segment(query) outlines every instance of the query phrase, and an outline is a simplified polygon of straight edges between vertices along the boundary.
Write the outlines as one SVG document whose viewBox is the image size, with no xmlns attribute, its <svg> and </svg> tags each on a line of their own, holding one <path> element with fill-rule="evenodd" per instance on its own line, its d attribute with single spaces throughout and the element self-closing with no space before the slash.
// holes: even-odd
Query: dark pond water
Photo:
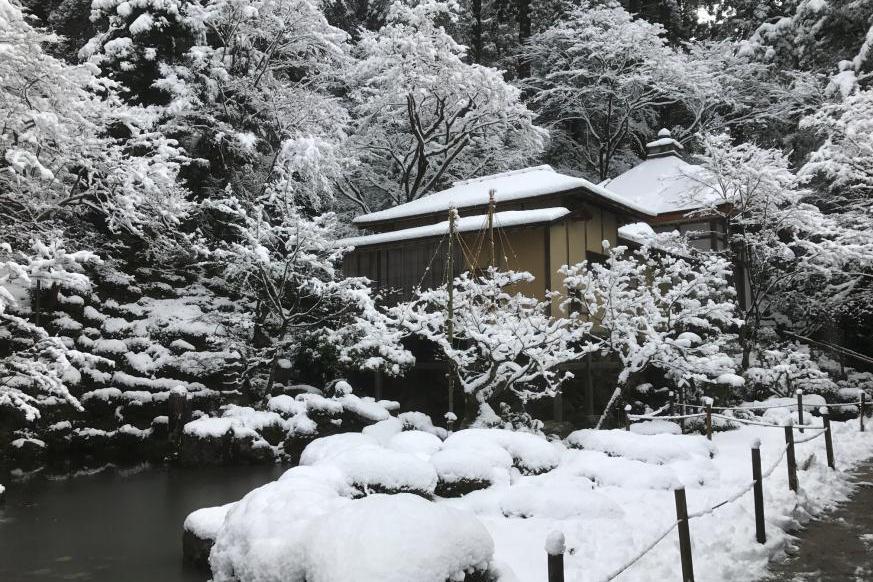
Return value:
<svg viewBox="0 0 873 582">
<path fill-rule="evenodd" d="M 37 476 L 19 484 L 2 479 L 7 486 L 6 505 L 0 507 L 0 582 L 58 581 L 63 580 L 103 582 L 203 582 L 209 575 L 183 565 L 181 551 L 182 524 L 187 514 L 202 507 L 218 505 L 239 499 L 247 492 L 278 477 L 284 469 L 276 466 L 192 469 L 151 467 L 123 470 L 111 469 L 93 475 L 56 479 Z"/>
</svg>

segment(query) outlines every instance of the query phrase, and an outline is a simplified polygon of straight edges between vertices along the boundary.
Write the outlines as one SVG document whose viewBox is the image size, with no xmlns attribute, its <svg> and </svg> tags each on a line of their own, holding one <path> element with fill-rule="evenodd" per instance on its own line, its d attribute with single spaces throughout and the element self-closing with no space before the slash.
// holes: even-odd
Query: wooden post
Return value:
<svg viewBox="0 0 873 582">
<path fill-rule="evenodd" d="M 684 488 L 679 488 L 674 490 L 675 502 L 679 536 L 681 562 L 683 578 L 683 582 L 694 582 L 693 566 L 691 550 L 691 544 L 685 490 Z"/>
<path fill-rule="evenodd" d="M 496 267 L 496 258 L 493 223 L 495 208 L 495 190 L 491 189 L 489 192 L 488 219 L 488 226 L 490 249 L 490 261 L 489 266 Z"/>
<path fill-rule="evenodd" d="M 186 407 L 188 392 L 186 388 L 182 386 L 177 386 L 170 391 L 168 402 L 168 436 L 171 446 L 174 451 L 178 451 L 181 444 L 182 431 L 185 421 Z"/>
<path fill-rule="evenodd" d="M 674 415 L 675 403 L 675 396 L 673 391 L 668 391 L 668 416 Z"/>
<path fill-rule="evenodd" d="M 797 389 L 796 392 L 798 408 L 798 414 L 799 430 L 802 435 L 804 432 L 804 421 L 803 398 L 803 389 Z"/>
<path fill-rule="evenodd" d="M 447 248 L 446 282 L 447 296 L 447 316 L 446 329 L 449 346 L 453 347 L 454 341 L 454 305 L 453 301 L 454 289 L 454 276 L 453 245 L 455 233 L 455 222 L 456 212 L 454 207 L 449 208 L 449 228 Z M 454 409 L 454 365 L 452 360 L 448 360 L 449 368 L 447 374 L 448 396 L 447 428 L 450 433 L 453 429 L 453 420 L 455 416 Z"/>
<path fill-rule="evenodd" d="M 859 417 L 860 431 L 863 432 L 865 431 L 864 424 L 864 420 L 866 400 L 866 392 L 862 391 L 860 397 Z"/>
<path fill-rule="evenodd" d="M 632 408 L 630 404 L 626 404 L 624 408 L 625 416 L 625 425 L 626 431 L 630 431 L 631 422 L 630 415 Z"/>
<path fill-rule="evenodd" d="M 753 488 L 756 526 L 756 538 L 758 543 L 762 544 L 766 543 L 763 495 L 763 485 L 760 448 L 761 444 L 760 439 L 756 439 L 752 446 L 751 452 L 752 462 L 752 470 L 754 482 Z"/>
<path fill-rule="evenodd" d="M 710 397 L 705 397 L 704 400 L 705 412 L 706 416 L 705 418 L 706 436 L 708 440 L 712 441 L 712 407 L 713 401 Z"/>
<path fill-rule="evenodd" d="M 824 406 L 819 409 L 822 416 L 825 432 L 824 438 L 825 437 L 827 460 L 829 468 L 835 469 L 835 463 L 834 456 L 832 435 L 830 418 L 829 417 L 829 411 L 828 407 Z"/>
<path fill-rule="evenodd" d="M 784 428 L 787 447 L 786 455 L 787 459 L 788 480 L 790 490 L 796 493 L 798 489 L 797 469 L 796 464 L 794 443 L 793 430 L 793 426 L 790 421 Z"/>
<path fill-rule="evenodd" d="M 374 396 L 377 401 L 383 399 L 383 372 L 381 366 L 375 370 L 374 381 Z"/>
<path fill-rule="evenodd" d="M 565 578 L 564 573 L 564 562 L 565 542 L 564 535 L 560 532 L 554 531 L 547 537 L 545 547 L 547 553 L 548 565 L 548 582 L 564 582 Z"/>
</svg>

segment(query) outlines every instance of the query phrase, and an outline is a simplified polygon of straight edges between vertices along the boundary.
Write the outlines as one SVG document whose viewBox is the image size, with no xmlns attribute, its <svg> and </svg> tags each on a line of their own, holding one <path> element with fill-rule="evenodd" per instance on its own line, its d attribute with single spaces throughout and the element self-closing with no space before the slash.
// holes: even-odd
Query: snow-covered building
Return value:
<svg viewBox="0 0 873 582">
<path fill-rule="evenodd" d="M 542 297 L 548 289 L 561 289 L 560 266 L 604 259 L 602 241 L 639 243 L 649 224 L 654 231 L 675 230 L 692 233 L 701 248 L 715 248 L 721 243 L 718 221 L 685 216 L 703 205 L 712 191 L 703 186 L 700 168 L 682 159 L 682 146 L 663 129 L 656 140 L 647 145 L 647 159 L 621 175 L 597 185 L 586 180 L 559 173 L 548 166 L 537 166 L 457 182 L 450 188 L 399 206 L 357 217 L 353 223 L 371 233 L 341 241 L 354 248 L 343 263 L 347 274 L 370 277 L 380 289 L 395 289 L 401 297 L 408 296 L 416 286 L 435 286 L 445 281 L 450 209 L 455 208 L 459 216 L 456 227 L 460 240 L 454 244 L 454 271 L 459 272 L 484 268 L 492 260 L 487 232 L 489 203 L 494 198 L 495 258 L 500 267 L 531 272 L 535 278 L 523 291 Z"/>
<path fill-rule="evenodd" d="M 562 265 L 604 260 L 603 240 L 612 244 L 640 244 L 655 231 L 694 232 L 695 244 L 709 250 L 722 245 L 720 224 L 708 217 L 687 215 L 709 203 L 712 192 L 703 185 L 701 168 L 685 161 L 681 145 L 664 129 L 647 147 L 647 159 L 615 178 L 599 184 L 560 173 L 548 166 L 537 166 L 456 182 L 452 187 L 405 204 L 357 217 L 353 223 L 367 233 L 340 242 L 354 248 L 343 261 L 346 274 L 369 277 L 380 290 L 396 290 L 395 297 L 407 298 L 415 287 L 433 287 L 444 284 L 446 277 L 450 209 L 457 209 L 456 235 L 453 239 L 453 272 L 484 269 L 491 261 L 490 232 L 494 233 L 495 261 L 499 267 L 530 272 L 536 279 L 518 290 L 543 298 L 547 290 L 561 290 Z M 562 398 L 554 401 L 554 419 L 585 423 L 602 410 L 614 380 L 614 363 L 589 359 L 571 367 L 576 377 L 564 385 Z M 416 367 L 393 389 L 377 378 L 374 394 L 381 398 L 383 385 L 394 399 L 402 400 L 408 407 L 441 415 L 447 403 L 439 401 L 444 392 L 444 362 L 429 360 L 427 353 L 418 353 Z M 493 230 L 487 229 L 491 195 L 494 199 Z"/>
</svg>

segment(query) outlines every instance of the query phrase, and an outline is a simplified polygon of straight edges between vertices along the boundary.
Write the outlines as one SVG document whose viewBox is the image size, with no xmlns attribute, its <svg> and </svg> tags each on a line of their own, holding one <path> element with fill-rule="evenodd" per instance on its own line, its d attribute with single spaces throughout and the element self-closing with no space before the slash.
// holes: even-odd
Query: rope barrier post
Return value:
<svg viewBox="0 0 873 582">
<path fill-rule="evenodd" d="M 674 415 L 675 401 L 675 396 L 672 390 L 668 392 L 668 416 Z"/>
<path fill-rule="evenodd" d="M 798 410 L 798 416 L 799 430 L 802 435 L 804 432 L 804 420 L 803 397 L 803 389 L 797 389 L 796 391 Z"/>
<path fill-rule="evenodd" d="M 796 464 L 794 443 L 793 426 L 789 418 L 789 422 L 784 427 L 785 434 L 787 463 L 788 475 L 788 481 L 790 490 L 797 493 L 798 489 L 797 469 Z"/>
<path fill-rule="evenodd" d="M 859 419 L 860 428 L 860 432 L 865 432 L 864 421 L 865 410 L 866 398 L 866 392 L 862 391 L 860 396 Z"/>
<path fill-rule="evenodd" d="M 704 404 L 706 417 L 705 418 L 706 436 L 708 440 L 712 441 L 712 408 L 713 402 L 712 398 L 708 397 L 703 397 Z"/>
<path fill-rule="evenodd" d="M 627 404 L 624 408 L 625 416 L 625 427 L 626 431 L 630 431 L 631 420 L 630 417 L 630 413 L 632 409 L 631 405 Z"/>
<path fill-rule="evenodd" d="M 760 449 L 761 443 L 760 439 L 756 439 L 753 443 L 751 448 L 752 468 L 754 483 L 754 499 L 756 530 L 756 539 L 758 543 L 762 544 L 766 543 L 763 495 L 763 484 L 761 462 L 761 454 Z"/>
<path fill-rule="evenodd" d="M 833 446 L 831 426 L 828 407 L 824 406 L 819 409 L 822 416 L 825 432 L 825 437 L 827 460 L 829 468 L 835 469 L 835 464 Z"/>
<path fill-rule="evenodd" d="M 547 553 L 548 565 L 548 582 L 565 582 L 564 567 L 565 539 L 562 532 L 554 531 L 547 536 L 545 545 L 545 549 Z"/>
<path fill-rule="evenodd" d="M 684 487 L 673 490 L 674 491 L 680 546 L 681 564 L 682 568 L 683 582 L 694 582 L 693 566 L 691 550 L 691 543 L 686 498 Z"/>
</svg>

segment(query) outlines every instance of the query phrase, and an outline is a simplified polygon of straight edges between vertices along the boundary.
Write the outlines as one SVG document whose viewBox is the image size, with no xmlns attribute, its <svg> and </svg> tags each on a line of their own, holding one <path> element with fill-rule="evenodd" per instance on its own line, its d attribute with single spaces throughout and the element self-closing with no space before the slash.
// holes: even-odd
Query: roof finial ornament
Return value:
<svg viewBox="0 0 873 582">
<path fill-rule="evenodd" d="M 657 134 L 657 139 L 646 144 L 647 159 L 669 156 L 673 156 L 682 157 L 683 146 L 676 140 L 672 136 L 671 132 L 666 128 L 661 128 Z"/>
</svg>

